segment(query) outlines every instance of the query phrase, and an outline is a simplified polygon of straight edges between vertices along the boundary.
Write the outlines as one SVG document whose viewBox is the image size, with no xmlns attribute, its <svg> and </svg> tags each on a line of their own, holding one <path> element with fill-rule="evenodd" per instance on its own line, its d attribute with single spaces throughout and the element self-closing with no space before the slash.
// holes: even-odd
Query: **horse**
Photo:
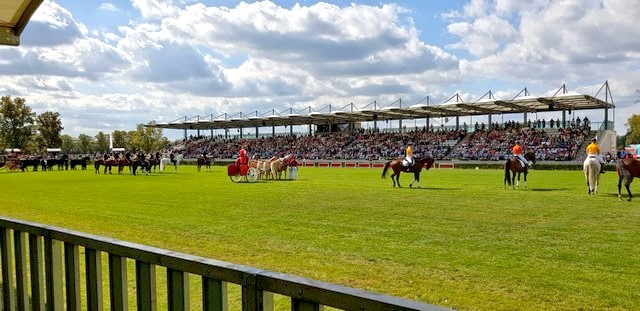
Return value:
<svg viewBox="0 0 640 311">
<path fill-rule="evenodd" d="M 506 160 L 505 166 L 504 187 L 506 190 L 507 184 L 513 187 L 514 189 L 519 186 L 520 177 L 521 173 L 524 173 L 524 188 L 527 189 L 527 181 L 528 167 L 523 167 L 519 160 L 514 157 Z M 535 154 L 532 152 L 528 152 L 524 154 L 524 158 L 531 164 L 535 164 Z M 516 174 L 517 176 L 517 183 L 516 180 Z"/>
<path fill-rule="evenodd" d="M 635 177 L 640 177 L 640 160 L 632 158 L 626 158 L 617 161 L 617 172 L 619 177 L 618 186 L 618 199 L 621 200 L 621 186 L 624 179 L 625 187 L 629 195 L 627 201 L 632 201 L 632 194 L 630 190 L 630 185 Z"/>
<path fill-rule="evenodd" d="M 174 167 L 174 173 L 177 173 L 177 171 L 179 164 L 183 157 L 183 155 L 182 154 L 178 154 L 174 156 L 174 160 L 172 162 L 172 159 L 168 158 L 163 158 L 161 159 L 159 164 L 160 166 L 160 172 L 163 173 L 164 171 L 165 166 L 166 166 L 171 163 L 173 163 Z"/>
<path fill-rule="evenodd" d="M 207 172 L 211 172 L 212 161 L 208 157 L 200 155 L 197 159 L 197 171 L 199 172 L 201 171 L 201 167 L 204 166 Z"/>
<path fill-rule="evenodd" d="M 151 168 L 150 162 L 145 160 L 146 161 L 143 161 L 137 157 L 131 160 L 131 171 L 134 176 L 135 176 L 138 168 L 139 166 L 145 174 L 146 176 L 150 172 Z"/>
<path fill-rule="evenodd" d="M 282 158 L 279 158 L 275 160 L 270 163 L 270 170 L 272 178 L 273 179 L 281 179 L 281 175 L 283 171 L 285 171 L 288 166 L 289 160 L 290 159 L 292 155 L 290 154 Z"/>
<path fill-rule="evenodd" d="M 85 156 L 79 159 L 71 159 L 70 162 L 70 166 L 71 170 L 76 170 L 76 166 L 80 165 L 82 170 L 86 170 L 87 166 L 87 162 L 91 159 L 87 156 Z"/>
<path fill-rule="evenodd" d="M 588 194 L 593 195 L 598 192 L 598 187 L 600 174 L 601 164 L 595 156 L 588 156 L 584 161 L 583 166 L 583 170 L 585 177 L 588 189 Z"/>
<path fill-rule="evenodd" d="M 396 160 L 386 162 L 383 169 L 382 176 L 383 180 L 386 176 L 389 168 L 393 169 L 393 173 L 391 176 L 393 183 L 393 187 L 397 187 L 395 186 L 401 187 L 399 180 L 400 172 L 410 173 L 414 173 L 414 179 L 409 185 L 410 189 L 415 181 L 417 183 L 417 187 L 420 188 L 420 174 L 424 166 L 427 171 L 432 167 L 434 163 L 434 159 L 428 156 L 421 158 L 414 158 L 414 166 L 403 166 L 403 157 L 395 159 Z"/>
<path fill-rule="evenodd" d="M 153 170 L 155 172 L 157 166 L 159 166 L 160 162 L 160 160 L 154 156 L 151 156 L 148 161 L 149 165 L 149 171 Z"/>
<path fill-rule="evenodd" d="M 94 162 L 95 174 L 100 174 L 99 171 L 101 165 L 105 166 L 104 167 L 104 172 L 102 173 L 106 174 L 108 170 L 109 174 L 113 173 L 112 172 L 112 167 L 114 166 L 118 166 L 117 160 L 113 159 L 108 159 L 106 160 L 102 159 L 98 159 Z"/>
</svg>

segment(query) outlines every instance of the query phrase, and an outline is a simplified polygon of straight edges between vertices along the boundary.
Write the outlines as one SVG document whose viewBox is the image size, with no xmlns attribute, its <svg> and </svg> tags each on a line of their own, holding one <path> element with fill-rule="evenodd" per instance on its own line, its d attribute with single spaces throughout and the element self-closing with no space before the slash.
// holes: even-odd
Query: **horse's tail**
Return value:
<svg viewBox="0 0 640 311">
<path fill-rule="evenodd" d="M 504 182 L 505 188 L 507 184 L 511 187 L 510 167 L 510 163 L 511 161 L 510 159 L 507 159 L 506 163 L 505 161 L 505 169 Z"/>
<path fill-rule="evenodd" d="M 382 174 L 382 179 L 385 179 L 386 177 L 386 175 L 391 163 L 391 161 L 389 161 L 385 163 Z"/>
</svg>

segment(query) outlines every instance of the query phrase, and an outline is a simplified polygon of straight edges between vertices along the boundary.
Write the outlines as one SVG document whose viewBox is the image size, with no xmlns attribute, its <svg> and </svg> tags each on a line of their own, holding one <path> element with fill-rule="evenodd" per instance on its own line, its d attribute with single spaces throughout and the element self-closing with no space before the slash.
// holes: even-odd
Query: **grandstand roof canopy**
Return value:
<svg viewBox="0 0 640 311">
<path fill-rule="evenodd" d="M 18 46 L 20 43 L 20 36 L 31 17 L 43 1 L 44 0 L 0 0 L 0 45 L 7 45 Z"/>
<path fill-rule="evenodd" d="M 334 124 L 388 120 L 431 118 L 484 115 L 497 114 L 530 113 L 554 111 L 615 108 L 613 104 L 588 95 L 576 93 L 562 93 L 549 97 L 523 96 L 508 100 L 493 99 L 489 91 L 489 98 L 470 103 L 463 103 L 457 94 L 455 103 L 450 101 L 438 105 L 421 102 L 407 107 L 401 107 L 401 100 L 399 107 L 389 107 L 365 109 L 355 109 L 353 104 L 348 105 L 349 110 L 331 110 L 331 105 L 328 112 L 323 113 L 312 111 L 311 107 L 303 110 L 308 112 L 301 114 L 289 109 L 282 113 L 276 113 L 273 109 L 263 114 L 258 113 L 229 115 L 225 114 L 215 117 L 211 115 L 207 117 L 184 117 L 171 122 L 156 123 L 152 122 L 144 126 L 167 129 L 225 129 L 280 126 Z"/>
</svg>

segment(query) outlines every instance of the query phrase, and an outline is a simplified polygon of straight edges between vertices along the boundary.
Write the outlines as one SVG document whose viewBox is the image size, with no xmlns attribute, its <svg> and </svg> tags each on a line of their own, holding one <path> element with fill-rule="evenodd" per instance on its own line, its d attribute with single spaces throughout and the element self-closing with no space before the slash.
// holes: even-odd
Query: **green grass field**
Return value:
<svg viewBox="0 0 640 311">
<path fill-rule="evenodd" d="M 0 172 L 0 211 L 2 215 L 207 257 L 321 280 L 458 309 L 481 310 L 604 309 L 640 310 L 640 196 L 635 202 L 617 201 L 617 177 L 613 171 L 602 175 L 600 193 L 589 198 L 582 171 L 531 171 L 527 190 L 502 189 L 503 172 L 498 170 L 433 170 L 423 173 L 422 189 L 394 188 L 390 179 L 380 179 L 382 169 L 348 169 L 300 168 L 300 180 L 233 184 L 226 176 L 226 167 L 215 167 L 213 172 L 196 172 L 195 167 L 181 166 L 178 174 L 128 175 L 94 175 L 93 170 L 14 173 Z M 400 180 L 406 188 L 412 176 L 404 173 Z M 640 192 L 634 183 L 631 189 Z"/>
</svg>

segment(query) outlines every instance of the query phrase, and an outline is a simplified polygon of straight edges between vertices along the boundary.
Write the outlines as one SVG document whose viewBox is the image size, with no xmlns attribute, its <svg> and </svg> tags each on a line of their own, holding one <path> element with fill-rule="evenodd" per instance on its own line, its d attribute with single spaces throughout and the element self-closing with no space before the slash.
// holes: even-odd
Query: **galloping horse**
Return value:
<svg viewBox="0 0 640 311">
<path fill-rule="evenodd" d="M 414 165 L 409 167 L 405 167 L 402 163 L 404 158 L 398 158 L 392 161 L 389 161 L 385 163 L 382 174 L 382 179 L 386 178 L 386 175 L 389 168 L 393 169 L 393 173 L 391 176 L 393 183 L 393 187 L 399 186 L 400 188 L 399 177 L 401 172 L 410 173 L 414 173 L 414 179 L 409 185 L 410 189 L 415 181 L 417 184 L 420 189 L 420 174 L 423 167 L 425 167 L 427 171 L 432 167 L 434 163 L 434 159 L 428 156 L 423 158 L 414 158 Z"/>
<path fill-rule="evenodd" d="M 212 161 L 208 157 L 201 155 L 197 157 L 197 171 L 199 172 L 201 171 L 201 167 L 204 166 L 207 172 L 209 172 L 211 171 Z"/>
<path fill-rule="evenodd" d="M 506 189 L 507 183 L 514 188 L 519 186 L 520 177 L 521 173 L 524 173 L 524 188 L 527 189 L 527 181 L 528 167 L 523 167 L 518 159 L 514 157 L 506 160 L 505 167 L 504 188 Z M 531 164 L 535 164 L 535 156 L 533 152 L 528 152 L 524 154 L 524 158 Z M 516 173 L 518 178 L 516 184 Z"/>
<path fill-rule="evenodd" d="M 635 177 L 640 177 L 640 160 L 631 158 L 626 158 L 618 161 L 617 166 L 617 172 L 619 177 L 618 188 L 618 197 L 621 201 L 621 189 L 622 181 L 624 180 L 625 187 L 629 195 L 628 201 L 632 201 L 632 194 L 630 190 L 630 185 Z"/>
<path fill-rule="evenodd" d="M 587 184 L 588 188 L 588 194 L 593 195 L 598 192 L 598 187 L 600 175 L 601 164 L 595 156 L 588 156 L 585 160 L 583 164 L 583 170 Z"/>
<path fill-rule="evenodd" d="M 183 157 L 183 155 L 181 154 L 176 154 L 174 157 L 173 162 L 171 158 L 162 158 L 160 161 L 160 166 L 159 170 L 162 174 L 164 171 L 164 169 L 166 165 L 173 163 L 174 167 L 174 173 L 177 173 L 177 171 L 179 164 Z"/>
</svg>

